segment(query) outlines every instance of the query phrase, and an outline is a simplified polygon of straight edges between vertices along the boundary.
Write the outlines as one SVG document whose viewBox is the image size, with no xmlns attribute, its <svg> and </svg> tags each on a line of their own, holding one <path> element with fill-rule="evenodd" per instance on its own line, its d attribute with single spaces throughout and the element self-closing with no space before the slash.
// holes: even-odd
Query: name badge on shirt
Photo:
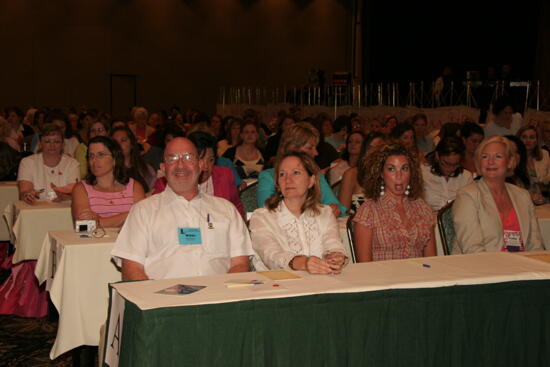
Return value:
<svg viewBox="0 0 550 367">
<path fill-rule="evenodd" d="M 178 241 L 180 245 L 197 245 L 202 243 L 201 232 L 200 228 L 179 227 L 177 231 L 178 231 Z"/>
<path fill-rule="evenodd" d="M 504 230 L 504 246 L 503 251 L 513 252 L 517 252 L 524 251 L 524 249 L 523 244 L 521 238 L 521 232 L 517 231 Z"/>
</svg>

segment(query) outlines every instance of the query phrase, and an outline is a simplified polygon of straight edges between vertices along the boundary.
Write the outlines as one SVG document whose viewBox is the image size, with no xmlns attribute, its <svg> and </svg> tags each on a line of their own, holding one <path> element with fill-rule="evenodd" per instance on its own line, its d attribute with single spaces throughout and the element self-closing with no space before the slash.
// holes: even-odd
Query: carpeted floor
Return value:
<svg viewBox="0 0 550 367">
<path fill-rule="evenodd" d="M 56 322 L 47 321 L 47 318 L 25 318 L 13 316 L 0 315 L 0 366 L 72 366 L 72 362 L 71 353 L 67 353 L 59 357 L 52 362 L 49 357 L 49 353 L 55 339 L 57 327 Z"/>
<path fill-rule="evenodd" d="M 0 315 L 0 366 L 30 366 L 34 367 L 49 366 L 72 366 L 72 353 L 66 353 L 52 362 L 49 357 L 49 353 L 56 336 L 57 326 L 57 321 L 48 320 L 48 317 L 42 318 L 28 318 L 6 315 Z M 0 285 L 9 276 L 9 271 L 2 270 L 0 273 Z"/>
</svg>

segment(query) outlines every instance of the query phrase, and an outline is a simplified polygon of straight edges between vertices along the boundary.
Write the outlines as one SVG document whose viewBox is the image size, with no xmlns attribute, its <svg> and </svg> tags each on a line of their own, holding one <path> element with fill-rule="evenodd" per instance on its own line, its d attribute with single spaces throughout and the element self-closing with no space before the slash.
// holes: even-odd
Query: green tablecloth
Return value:
<svg viewBox="0 0 550 367">
<path fill-rule="evenodd" d="M 314 295 L 286 298 L 265 299 L 193 306 L 161 308 L 142 310 L 131 302 L 125 300 L 119 366 L 143 366 L 362 366 L 469 366 L 550 366 L 550 280 L 531 280 L 491 284 L 412 289 L 386 290 L 368 292 Z M 107 340 L 107 345 L 118 344 L 121 334 L 117 332 L 115 339 Z"/>
</svg>

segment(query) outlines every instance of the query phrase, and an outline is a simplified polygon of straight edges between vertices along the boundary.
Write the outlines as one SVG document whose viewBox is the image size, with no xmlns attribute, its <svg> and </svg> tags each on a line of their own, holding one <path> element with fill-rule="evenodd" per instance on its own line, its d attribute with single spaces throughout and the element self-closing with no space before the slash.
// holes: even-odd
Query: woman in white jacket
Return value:
<svg viewBox="0 0 550 367">
<path fill-rule="evenodd" d="M 494 252 L 498 251 L 515 252 L 543 250 L 541 235 L 530 194 L 526 190 L 505 182 L 506 176 L 514 164 L 514 152 L 512 144 L 508 139 L 495 136 L 482 142 L 476 150 L 476 165 L 482 177 L 479 181 L 475 181 L 459 190 L 452 208 L 454 226 L 456 233 L 456 239 L 452 249 L 453 253 L 470 253 L 487 251 Z"/>
<path fill-rule="evenodd" d="M 302 270 L 320 274 L 339 273 L 346 262 L 346 258 L 344 248 L 339 236 L 337 220 L 330 207 L 320 204 L 319 169 L 311 157 L 304 153 L 293 152 L 283 156 L 276 162 L 275 171 L 276 193 L 266 201 L 266 207 L 258 209 L 252 215 L 250 222 L 251 237 L 253 246 L 265 266 L 270 269 L 283 269 Z"/>
</svg>

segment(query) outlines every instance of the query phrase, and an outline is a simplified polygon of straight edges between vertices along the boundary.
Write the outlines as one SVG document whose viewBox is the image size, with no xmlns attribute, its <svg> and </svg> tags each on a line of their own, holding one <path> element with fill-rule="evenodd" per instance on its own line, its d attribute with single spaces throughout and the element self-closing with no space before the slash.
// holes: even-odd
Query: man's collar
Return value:
<svg viewBox="0 0 550 367">
<path fill-rule="evenodd" d="M 181 201 L 185 202 L 186 203 L 191 203 L 197 200 L 200 200 L 203 196 L 204 195 L 200 192 L 190 200 L 188 200 L 184 197 L 175 193 L 168 184 L 166 188 L 163 193 L 162 200 L 162 204 L 165 205 L 169 205 L 176 202 Z"/>
</svg>

